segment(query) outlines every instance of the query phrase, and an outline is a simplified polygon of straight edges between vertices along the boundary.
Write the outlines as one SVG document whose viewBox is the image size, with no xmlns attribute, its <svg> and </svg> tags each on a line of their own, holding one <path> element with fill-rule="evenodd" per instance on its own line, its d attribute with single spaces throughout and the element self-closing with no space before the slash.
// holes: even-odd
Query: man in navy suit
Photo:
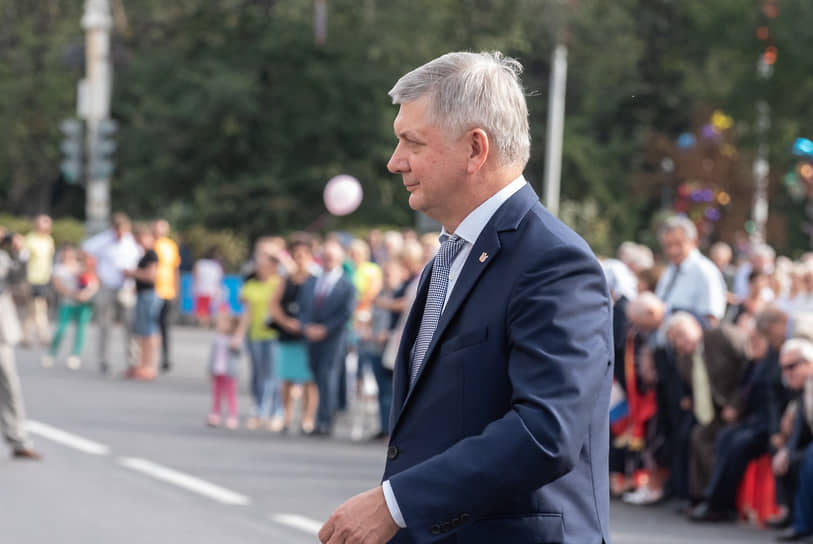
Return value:
<svg viewBox="0 0 813 544">
<path fill-rule="evenodd" d="M 393 126 L 399 141 L 387 168 L 401 175 L 412 206 L 443 224 L 442 245 L 421 276 L 418 293 L 405 328 L 394 372 L 394 393 L 387 460 L 382 484 L 349 500 L 337 509 L 318 533 L 325 543 L 558 543 L 599 544 L 609 542 L 608 411 L 613 359 L 611 305 L 603 271 L 586 243 L 539 204 L 538 197 L 521 175 L 530 153 L 527 108 L 519 77 L 522 65 L 497 53 L 449 53 L 403 76 L 389 93 L 400 109 Z"/>
<path fill-rule="evenodd" d="M 313 435 L 330 435 L 338 401 L 340 372 L 344 359 L 347 324 L 354 308 L 355 292 L 354 284 L 344 275 L 342 264 L 344 257 L 344 250 L 336 240 L 328 240 L 324 246 L 324 270 L 319 277 L 309 279 L 303 287 L 301 306 L 301 321 L 305 338 L 308 342 L 309 362 L 319 391 L 319 402 Z"/>
</svg>

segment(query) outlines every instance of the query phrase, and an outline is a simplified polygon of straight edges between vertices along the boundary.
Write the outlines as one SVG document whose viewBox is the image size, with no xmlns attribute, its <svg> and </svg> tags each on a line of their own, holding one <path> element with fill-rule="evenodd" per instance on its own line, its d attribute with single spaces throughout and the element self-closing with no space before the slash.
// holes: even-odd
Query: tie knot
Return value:
<svg viewBox="0 0 813 544">
<path fill-rule="evenodd" d="M 441 242 L 442 242 L 437 254 L 437 259 L 445 263 L 449 263 L 455 258 L 462 248 L 465 242 L 463 239 L 456 235 L 451 236 L 443 234 Z"/>
</svg>

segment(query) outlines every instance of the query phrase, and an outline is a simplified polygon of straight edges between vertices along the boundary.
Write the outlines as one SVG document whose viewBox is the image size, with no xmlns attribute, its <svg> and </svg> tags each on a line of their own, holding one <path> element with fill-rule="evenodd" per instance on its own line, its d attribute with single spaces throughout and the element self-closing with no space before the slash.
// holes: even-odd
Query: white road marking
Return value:
<svg viewBox="0 0 813 544">
<path fill-rule="evenodd" d="M 271 516 L 272 521 L 295 528 L 302 531 L 313 535 L 317 535 L 323 523 L 307 517 L 295 514 L 275 514 Z"/>
<path fill-rule="evenodd" d="M 110 449 L 108 446 L 89 440 L 76 435 L 36 421 L 28 420 L 26 424 L 27 430 L 32 433 L 61 444 L 89 454 L 102 456 L 109 455 Z"/>
<path fill-rule="evenodd" d="M 211 499 L 225 504 L 236 505 L 246 505 L 250 503 L 250 498 L 246 496 L 229 490 L 196 477 L 185 474 L 143 459 L 127 457 L 118 458 L 119 464 L 125 467 L 160 480 L 199 494 Z"/>
</svg>

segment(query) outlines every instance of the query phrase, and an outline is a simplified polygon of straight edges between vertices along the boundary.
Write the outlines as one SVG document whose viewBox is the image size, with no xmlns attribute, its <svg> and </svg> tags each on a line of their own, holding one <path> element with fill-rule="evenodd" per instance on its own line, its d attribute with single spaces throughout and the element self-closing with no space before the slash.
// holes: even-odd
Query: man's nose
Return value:
<svg viewBox="0 0 813 544">
<path fill-rule="evenodd" d="M 400 150 L 400 143 L 394 151 L 390 159 L 387 164 L 387 168 L 390 172 L 394 174 L 401 173 L 408 171 L 408 163 L 401 153 Z"/>
</svg>

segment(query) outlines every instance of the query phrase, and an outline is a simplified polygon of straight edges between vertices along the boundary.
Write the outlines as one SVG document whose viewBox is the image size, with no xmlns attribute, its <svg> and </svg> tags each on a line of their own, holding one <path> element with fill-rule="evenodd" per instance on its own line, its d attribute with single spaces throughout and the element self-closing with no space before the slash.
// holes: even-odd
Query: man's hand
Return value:
<svg viewBox="0 0 813 544">
<path fill-rule="evenodd" d="M 388 509 L 382 488 L 379 486 L 351 498 L 337 509 L 319 531 L 318 537 L 323 544 L 382 544 L 388 542 L 399 530 Z"/>
<path fill-rule="evenodd" d="M 789 453 L 787 448 L 782 448 L 775 454 L 772 460 L 772 466 L 774 474 L 778 476 L 783 476 L 787 473 L 789 466 Z"/>
<path fill-rule="evenodd" d="M 691 398 L 689 397 L 683 397 L 680 402 L 680 406 L 682 410 L 687 411 L 692 411 L 693 409 L 693 403 Z"/>
<path fill-rule="evenodd" d="M 315 342 L 319 342 L 324 340 L 327 336 L 327 330 L 325 326 L 320 324 L 310 324 L 306 326 L 304 332 L 305 337 L 310 341 Z"/>
<path fill-rule="evenodd" d="M 725 422 L 730 424 L 736 422 L 738 417 L 738 413 L 736 409 L 730 406 L 724 406 L 721 416 Z"/>
</svg>

